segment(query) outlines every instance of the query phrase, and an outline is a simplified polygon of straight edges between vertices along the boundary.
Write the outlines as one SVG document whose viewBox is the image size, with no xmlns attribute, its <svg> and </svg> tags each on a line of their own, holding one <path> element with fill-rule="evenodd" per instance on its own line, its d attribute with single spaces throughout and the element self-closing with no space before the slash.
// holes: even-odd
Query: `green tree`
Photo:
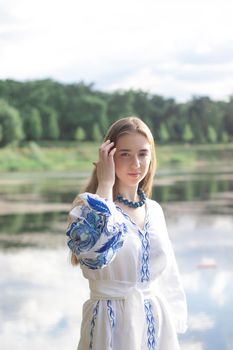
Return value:
<svg viewBox="0 0 233 350">
<path fill-rule="evenodd" d="M 86 137 L 86 134 L 83 128 L 82 127 L 78 127 L 75 132 L 75 140 L 80 141 L 84 141 Z"/>
<path fill-rule="evenodd" d="M 230 100 L 224 107 L 224 122 L 225 130 L 232 139 L 233 137 L 233 96 L 231 96 Z"/>
<path fill-rule="evenodd" d="M 161 124 L 159 130 L 159 134 L 160 138 L 159 139 L 164 143 L 166 143 L 169 139 L 169 134 L 167 128 L 165 124 Z"/>
<path fill-rule="evenodd" d="M 221 136 L 221 140 L 220 141 L 224 143 L 226 143 L 230 140 L 229 139 L 228 135 L 226 131 L 223 131 Z"/>
<path fill-rule="evenodd" d="M 150 121 L 150 126 L 153 134 L 156 140 L 160 141 L 160 126 L 162 123 L 164 119 L 165 101 L 164 98 L 158 95 L 152 95 L 150 99 L 150 106 L 148 118 Z"/>
<path fill-rule="evenodd" d="M 3 138 L 3 129 L 1 124 L 0 126 L 0 144 L 2 142 Z"/>
<path fill-rule="evenodd" d="M 6 101 L 2 100 L 0 100 L 0 125 L 1 133 L 0 142 L 0 146 L 5 146 L 9 144 L 15 144 L 21 140 L 22 140 L 24 136 L 22 126 L 22 124 L 19 113 L 15 108 L 9 105 Z"/>
<path fill-rule="evenodd" d="M 150 95 L 146 92 L 141 91 L 143 90 L 140 90 L 136 91 L 132 91 L 133 98 L 133 113 L 140 117 L 141 119 L 146 121 L 147 123 L 149 122 L 150 104 Z M 130 107 L 131 108 L 132 110 L 132 107 Z"/>
<path fill-rule="evenodd" d="M 106 129 L 111 123 L 119 118 L 135 114 L 139 116 L 149 125 L 156 140 L 160 141 L 160 125 L 165 123 L 170 138 L 166 141 L 178 142 L 183 140 L 184 125 L 189 124 L 193 135 L 192 142 L 208 142 L 208 127 L 212 125 L 217 135 L 217 141 L 229 140 L 233 140 L 233 95 L 228 102 L 222 101 L 213 101 L 208 97 L 195 97 L 190 101 L 180 104 L 176 103 L 172 98 L 166 99 L 162 96 L 150 94 L 140 90 L 117 91 L 109 93 L 94 90 L 94 85 L 81 82 L 73 84 L 63 84 L 49 79 L 20 82 L 8 79 L 9 80 L 0 80 L 0 97 L 6 101 L 10 106 L 15 108 L 26 124 L 30 123 L 25 117 L 25 110 L 36 108 L 40 114 L 43 132 L 40 138 L 53 139 L 60 138 L 66 140 L 75 138 L 76 129 L 80 126 L 85 130 L 87 139 L 91 140 L 93 136 L 92 126 L 97 123 L 100 129 L 101 134 L 105 133 Z M 37 134 L 36 139 L 40 133 L 37 126 L 33 134 Z"/>
<path fill-rule="evenodd" d="M 168 133 L 169 137 L 167 141 L 173 141 L 171 142 L 179 141 L 181 137 L 182 128 L 180 124 L 180 109 L 178 105 L 176 103 L 174 99 L 170 98 L 165 100 L 164 98 L 163 102 L 162 107 L 160 111 L 161 115 L 160 123 L 165 123 Z"/>
<path fill-rule="evenodd" d="M 83 96 L 77 99 L 76 106 L 77 110 L 75 115 L 73 115 L 73 122 L 75 125 L 75 131 L 77 126 L 81 126 L 85 130 L 86 136 L 88 140 L 93 140 L 93 129 L 90 125 L 98 124 L 99 129 L 101 134 L 105 132 L 107 127 L 106 104 L 103 100 L 98 97 L 94 96 Z"/>
<path fill-rule="evenodd" d="M 194 97 L 192 101 L 186 105 L 188 105 L 187 115 L 188 117 L 188 123 L 190 124 L 194 137 L 195 142 L 204 142 L 208 141 L 212 142 L 212 136 L 217 139 L 216 141 L 221 138 L 221 135 L 224 130 L 224 115 L 222 106 L 220 103 L 211 101 L 209 97 Z M 209 125 L 215 129 L 216 138 L 213 131 L 209 131 Z M 210 132 L 212 135 L 210 137 Z"/>
<path fill-rule="evenodd" d="M 48 139 L 51 140 L 55 140 L 59 139 L 60 133 L 56 112 L 54 110 L 49 114 L 48 119 L 47 131 Z"/>
<path fill-rule="evenodd" d="M 40 116 L 39 111 L 35 108 L 34 108 L 27 110 L 27 111 L 24 116 L 24 130 L 26 137 L 27 140 L 38 140 L 41 138 L 42 134 L 42 125 Z"/>
<path fill-rule="evenodd" d="M 92 139 L 97 142 L 101 141 L 103 136 L 102 135 L 100 131 L 100 129 L 97 123 L 95 123 L 93 127 L 93 134 Z"/>
<path fill-rule="evenodd" d="M 182 140 L 186 142 L 189 142 L 193 140 L 193 135 L 192 130 L 189 124 L 186 124 L 184 128 L 182 136 Z"/>
<path fill-rule="evenodd" d="M 217 134 L 214 128 L 212 127 L 214 126 L 209 126 L 208 129 L 208 141 L 210 141 L 212 143 L 216 143 L 217 139 Z"/>
<path fill-rule="evenodd" d="M 48 140 L 55 140 L 59 139 L 60 133 L 59 127 L 58 124 L 58 116 L 56 111 L 52 108 L 44 105 L 40 112 L 42 125 L 43 131 L 42 137 L 41 138 Z"/>
<path fill-rule="evenodd" d="M 210 104 L 210 99 L 207 97 L 194 97 L 191 102 L 188 103 L 187 115 L 188 119 L 188 123 L 190 124 L 194 137 L 195 142 L 202 143 L 206 142 L 207 140 L 208 131 L 209 119 L 210 109 L 211 111 Z"/>
<path fill-rule="evenodd" d="M 134 108 L 133 104 L 134 102 L 134 98 L 133 93 L 130 89 L 129 91 L 119 91 L 113 92 L 110 96 L 108 103 L 107 112 L 109 121 L 109 125 L 110 124 L 118 119 L 122 117 L 128 116 L 133 114 Z"/>
</svg>

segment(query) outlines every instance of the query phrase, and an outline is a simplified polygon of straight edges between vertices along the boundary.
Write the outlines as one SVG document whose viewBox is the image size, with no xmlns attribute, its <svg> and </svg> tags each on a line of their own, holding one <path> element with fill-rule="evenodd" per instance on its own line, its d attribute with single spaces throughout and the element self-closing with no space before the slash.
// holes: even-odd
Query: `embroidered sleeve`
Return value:
<svg viewBox="0 0 233 350">
<path fill-rule="evenodd" d="M 164 244 L 166 245 L 166 249 L 167 261 L 168 261 L 167 266 L 163 272 L 158 279 L 158 284 L 161 295 L 165 298 L 166 304 L 167 304 L 176 328 L 177 333 L 184 333 L 187 328 L 187 306 L 185 293 L 183 287 L 179 270 L 177 264 L 172 245 L 167 232 L 166 224 L 162 208 L 160 206 L 161 212 L 161 221 L 162 231 L 164 238 Z"/>
<path fill-rule="evenodd" d="M 114 258 L 118 250 L 122 247 L 127 230 L 124 222 L 115 207 L 114 203 L 99 197 L 98 195 L 87 193 L 79 194 L 82 204 L 72 209 L 70 215 L 73 221 L 69 226 L 66 234 L 68 237 L 68 246 L 71 250 L 78 258 L 81 264 L 86 266 L 91 269 L 97 269 L 102 268 L 111 262 Z"/>
</svg>

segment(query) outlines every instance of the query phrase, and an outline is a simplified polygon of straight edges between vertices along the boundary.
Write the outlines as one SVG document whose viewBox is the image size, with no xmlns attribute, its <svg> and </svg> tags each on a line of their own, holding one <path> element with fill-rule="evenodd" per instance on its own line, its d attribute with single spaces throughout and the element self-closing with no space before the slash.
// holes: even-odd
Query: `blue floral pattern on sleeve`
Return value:
<svg viewBox="0 0 233 350">
<path fill-rule="evenodd" d="M 107 205 L 102 201 L 92 197 L 89 194 L 87 197 L 87 201 L 90 207 L 91 208 L 99 212 L 104 213 L 111 214 L 109 209 Z"/>
<path fill-rule="evenodd" d="M 112 214 L 106 202 L 105 201 L 90 195 L 87 195 L 85 199 L 87 204 L 82 205 L 79 209 L 79 214 L 77 219 L 69 227 L 66 234 L 69 238 L 67 243 L 72 252 L 78 256 L 81 264 L 91 269 L 97 269 L 102 268 L 111 262 L 115 256 L 117 251 L 122 247 L 125 235 L 127 232 L 127 228 L 124 222 L 121 223 L 112 221 Z"/>
<path fill-rule="evenodd" d="M 86 207 L 82 207 L 81 213 L 81 217 L 77 221 L 72 223 L 65 234 L 70 237 L 76 247 L 74 253 L 78 255 L 84 251 L 89 251 L 96 243 L 100 237 L 102 228 L 104 229 L 106 225 L 106 217 L 89 209 L 89 211 L 86 210 Z M 70 246 L 68 241 L 69 248 Z"/>
<path fill-rule="evenodd" d="M 113 259 L 115 256 L 117 251 L 122 247 L 124 240 L 124 236 L 127 231 L 125 223 L 124 225 L 123 223 L 119 233 L 106 242 L 101 248 L 95 251 L 95 253 L 97 253 L 94 259 L 90 258 L 82 258 L 80 261 L 81 264 L 86 266 L 91 269 L 97 269 L 102 268 L 109 264 Z"/>
</svg>

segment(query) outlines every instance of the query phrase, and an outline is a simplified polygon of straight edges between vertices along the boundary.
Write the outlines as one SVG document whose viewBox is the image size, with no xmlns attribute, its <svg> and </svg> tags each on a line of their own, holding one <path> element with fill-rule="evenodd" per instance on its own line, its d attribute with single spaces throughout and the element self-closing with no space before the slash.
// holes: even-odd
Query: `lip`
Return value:
<svg viewBox="0 0 233 350">
<path fill-rule="evenodd" d="M 136 177 L 142 175 L 139 173 L 128 173 L 129 176 L 135 176 Z"/>
</svg>

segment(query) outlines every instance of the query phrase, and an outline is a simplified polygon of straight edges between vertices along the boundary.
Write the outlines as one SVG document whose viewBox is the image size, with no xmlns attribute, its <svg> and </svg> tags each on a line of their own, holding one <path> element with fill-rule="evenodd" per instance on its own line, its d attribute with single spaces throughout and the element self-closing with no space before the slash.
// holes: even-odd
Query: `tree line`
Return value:
<svg viewBox="0 0 233 350">
<path fill-rule="evenodd" d="M 194 96 L 191 100 L 184 103 L 178 103 L 172 98 L 167 98 L 140 90 L 116 91 L 109 93 L 95 89 L 93 84 L 87 84 L 83 82 L 68 84 L 64 84 L 50 79 L 21 82 L 7 79 L 9 80 L 0 80 L 0 146 L 2 147 L 8 144 L 15 143 L 22 141 L 57 140 L 100 141 L 111 123 L 120 118 L 131 115 L 137 115 L 149 125 L 157 143 L 206 143 L 231 142 L 233 138 L 233 96 L 227 101 L 214 101 L 207 97 Z"/>
</svg>

